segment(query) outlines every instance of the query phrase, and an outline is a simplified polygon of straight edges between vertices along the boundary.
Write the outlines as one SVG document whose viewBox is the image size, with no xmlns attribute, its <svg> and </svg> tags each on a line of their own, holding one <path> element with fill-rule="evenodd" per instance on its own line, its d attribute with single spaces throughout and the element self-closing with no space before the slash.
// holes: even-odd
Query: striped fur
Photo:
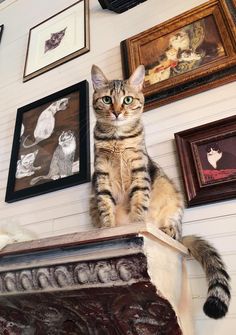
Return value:
<svg viewBox="0 0 236 335">
<path fill-rule="evenodd" d="M 93 104 L 97 121 L 94 130 L 94 147 L 95 157 L 90 210 L 91 217 L 94 225 L 100 227 L 112 227 L 119 224 L 149 221 L 155 223 L 157 227 L 170 236 L 182 242 L 187 247 L 194 258 L 200 262 L 205 271 L 208 282 L 208 297 L 203 309 L 207 315 L 216 319 L 224 316 L 228 309 L 230 298 L 229 278 L 222 260 L 216 250 L 207 241 L 195 236 L 182 237 L 181 225 L 184 206 L 182 195 L 160 167 L 152 161 L 146 150 L 144 129 L 141 118 L 144 104 L 144 97 L 142 93 L 142 88 L 145 72 L 143 66 L 139 66 L 133 74 L 127 81 L 117 80 L 109 81 L 98 67 L 92 66 L 92 77 L 94 89 Z"/>
</svg>

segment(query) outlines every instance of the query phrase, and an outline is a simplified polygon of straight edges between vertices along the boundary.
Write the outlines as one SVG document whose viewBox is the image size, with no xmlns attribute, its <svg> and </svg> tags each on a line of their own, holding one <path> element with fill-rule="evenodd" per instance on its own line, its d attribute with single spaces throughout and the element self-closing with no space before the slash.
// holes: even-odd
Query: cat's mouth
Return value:
<svg viewBox="0 0 236 335">
<path fill-rule="evenodd" d="M 115 121 L 120 122 L 125 120 L 124 115 L 120 113 L 118 113 L 112 112 L 110 115 L 110 117 L 111 121 Z"/>
</svg>

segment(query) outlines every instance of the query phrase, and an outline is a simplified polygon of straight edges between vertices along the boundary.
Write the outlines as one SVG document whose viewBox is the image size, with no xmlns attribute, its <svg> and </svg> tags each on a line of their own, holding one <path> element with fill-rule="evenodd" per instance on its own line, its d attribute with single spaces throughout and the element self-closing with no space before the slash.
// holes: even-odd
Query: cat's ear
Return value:
<svg viewBox="0 0 236 335">
<path fill-rule="evenodd" d="M 137 87 L 138 90 L 142 90 L 144 80 L 145 76 L 145 69 L 144 65 L 139 65 L 130 77 L 127 82 L 131 85 Z"/>
<path fill-rule="evenodd" d="M 108 80 L 104 74 L 98 66 L 94 65 L 93 65 L 91 70 L 91 74 L 94 90 L 99 89 L 103 87 L 108 84 Z"/>
</svg>

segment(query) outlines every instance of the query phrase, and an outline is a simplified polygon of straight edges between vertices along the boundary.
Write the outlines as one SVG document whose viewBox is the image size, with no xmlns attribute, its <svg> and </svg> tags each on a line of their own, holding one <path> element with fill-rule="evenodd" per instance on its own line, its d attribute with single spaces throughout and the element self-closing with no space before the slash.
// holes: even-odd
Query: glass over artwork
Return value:
<svg viewBox="0 0 236 335">
<path fill-rule="evenodd" d="M 26 57 L 23 81 L 26 81 L 65 62 L 81 55 L 89 51 L 88 15 L 88 8 L 89 4 L 88 0 L 78 0 L 78 1 L 37 25 L 31 28 L 29 32 L 28 45 Z"/>
<path fill-rule="evenodd" d="M 16 119 L 8 177 L 5 200 L 8 203 L 47 193 L 84 183 L 90 181 L 90 156 L 89 133 L 89 109 L 88 82 L 85 80 L 58 91 L 17 109 Z"/>
<path fill-rule="evenodd" d="M 236 179 L 236 136 L 231 136 L 226 138 L 218 140 L 207 141 L 207 143 L 196 145 L 195 149 L 198 166 L 200 179 L 202 184 L 216 183 Z"/>
<path fill-rule="evenodd" d="M 59 99 L 33 109 L 23 115 L 21 130 L 20 146 L 16 171 L 15 191 L 41 184 L 49 181 L 67 177 L 79 171 L 79 92 L 74 92 Z"/>
<path fill-rule="evenodd" d="M 145 82 L 146 87 L 190 71 L 203 66 L 208 63 L 212 62 L 225 55 L 225 51 L 212 14 L 202 19 L 185 26 L 182 28 L 154 40 L 141 46 L 140 50 L 141 54 L 141 59 L 145 66 L 146 71 Z"/>
</svg>

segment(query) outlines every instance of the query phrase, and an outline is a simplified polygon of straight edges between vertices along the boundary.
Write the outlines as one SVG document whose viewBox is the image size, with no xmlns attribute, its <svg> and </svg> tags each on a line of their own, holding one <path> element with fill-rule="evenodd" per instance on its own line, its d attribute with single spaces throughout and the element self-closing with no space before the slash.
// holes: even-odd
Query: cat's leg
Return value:
<svg viewBox="0 0 236 335">
<path fill-rule="evenodd" d="M 143 157 L 141 157 L 139 161 L 138 157 L 133 159 L 134 163 L 131 170 L 131 184 L 129 192 L 130 204 L 130 223 L 137 222 L 145 222 L 150 200 L 150 193 L 151 183 L 146 164 L 145 165 L 143 161 Z"/>
<path fill-rule="evenodd" d="M 72 175 L 72 166 L 73 162 L 70 156 L 66 157 L 62 160 L 58 161 L 58 169 L 60 177 L 61 178 L 63 178 Z"/>
<path fill-rule="evenodd" d="M 177 240 L 181 240 L 182 232 L 182 228 L 183 204 L 183 200 L 181 194 L 176 189 L 173 183 L 165 176 L 158 176 L 154 182 L 152 190 L 149 211 L 149 217 L 153 220 L 157 227 L 171 237 Z"/>
<path fill-rule="evenodd" d="M 100 228 L 101 228 L 101 224 L 100 217 L 98 209 L 97 198 L 96 200 L 96 196 L 92 191 L 92 194 L 90 200 L 89 212 L 93 226 Z"/>
<path fill-rule="evenodd" d="M 181 221 L 182 215 L 182 210 L 178 209 L 172 213 L 169 213 L 169 215 L 166 219 L 165 217 L 165 221 L 164 225 L 159 228 L 161 230 L 172 238 L 180 241 L 182 236 L 182 219 Z"/>
<path fill-rule="evenodd" d="M 26 177 L 27 175 L 27 177 L 32 175 L 36 172 L 32 171 L 31 172 L 27 172 L 24 174 L 21 175 L 24 177 Z"/>
<path fill-rule="evenodd" d="M 95 172 L 93 176 L 93 188 L 96 200 L 96 201 L 92 203 L 97 207 L 97 212 L 96 216 L 100 217 L 99 218 L 99 222 L 98 225 L 101 227 L 114 227 L 115 225 L 115 216 L 114 214 L 116 202 L 114 197 L 113 196 L 109 174 L 110 173 L 99 170 L 95 171 Z M 96 222 L 95 225 L 97 225 Z"/>
</svg>

